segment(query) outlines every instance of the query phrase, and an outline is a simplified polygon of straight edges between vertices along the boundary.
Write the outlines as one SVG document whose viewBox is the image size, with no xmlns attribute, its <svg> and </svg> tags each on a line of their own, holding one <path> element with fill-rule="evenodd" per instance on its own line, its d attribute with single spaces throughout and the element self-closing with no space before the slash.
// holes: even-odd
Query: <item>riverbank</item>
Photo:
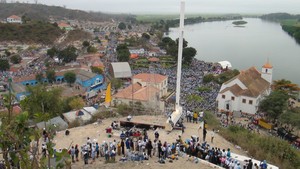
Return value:
<svg viewBox="0 0 300 169">
<path fill-rule="evenodd" d="M 260 71 L 262 66 L 268 59 L 274 68 L 273 73 L 273 80 L 286 79 L 300 85 L 300 79 L 298 78 L 300 58 L 299 59 L 300 47 L 290 35 L 283 31 L 280 24 L 262 20 L 259 18 L 244 18 L 244 20 L 248 22 L 246 27 L 242 28 L 234 27 L 231 21 L 209 22 L 185 26 L 184 38 L 189 42 L 188 45 L 194 47 L 198 52 L 195 58 L 208 62 L 218 62 L 223 60 L 227 60 L 232 63 L 234 69 L 245 70 L 254 65 Z M 178 36 L 178 28 L 171 28 L 169 34 L 172 39 L 176 39 Z M 283 58 L 285 58 L 286 62 L 282 62 Z"/>
</svg>

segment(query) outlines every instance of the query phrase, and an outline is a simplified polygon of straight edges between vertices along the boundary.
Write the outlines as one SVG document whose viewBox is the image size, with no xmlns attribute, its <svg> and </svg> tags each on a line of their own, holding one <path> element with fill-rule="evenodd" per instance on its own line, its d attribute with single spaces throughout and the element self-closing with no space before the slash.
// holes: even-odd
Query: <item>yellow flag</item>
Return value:
<svg viewBox="0 0 300 169">
<path fill-rule="evenodd" d="M 111 83 L 109 83 L 107 87 L 106 92 L 105 103 L 108 104 L 111 102 Z"/>
</svg>

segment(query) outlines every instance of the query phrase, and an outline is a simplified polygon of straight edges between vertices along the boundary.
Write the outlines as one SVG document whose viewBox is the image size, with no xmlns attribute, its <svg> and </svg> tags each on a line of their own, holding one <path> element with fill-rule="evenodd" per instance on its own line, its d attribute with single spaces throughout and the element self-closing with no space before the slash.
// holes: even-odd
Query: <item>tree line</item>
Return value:
<svg viewBox="0 0 300 169">
<path fill-rule="evenodd" d="M 178 57 L 178 45 L 179 41 L 178 37 L 175 41 L 173 40 L 169 37 L 164 37 L 158 44 L 159 47 L 166 50 L 168 55 L 172 56 L 176 58 Z M 188 43 L 184 38 L 183 41 L 183 45 L 182 62 L 185 66 L 186 65 L 190 64 L 195 56 L 196 56 L 197 52 L 197 50 L 196 49 L 192 47 L 188 47 Z"/>
</svg>

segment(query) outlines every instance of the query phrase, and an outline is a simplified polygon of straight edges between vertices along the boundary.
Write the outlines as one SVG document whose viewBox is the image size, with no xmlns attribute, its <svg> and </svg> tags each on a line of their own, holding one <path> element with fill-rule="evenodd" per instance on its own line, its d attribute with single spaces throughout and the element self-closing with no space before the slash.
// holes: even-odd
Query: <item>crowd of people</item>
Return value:
<svg viewBox="0 0 300 169">
<path fill-rule="evenodd" d="M 20 53 L 19 54 L 21 58 L 31 58 L 32 60 L 28 63 L 25 65 L 20 66 L 16 71 L 0 71 L 0 81 L 2 81 L 7 82 L 8 78 L 17 78 L 24 77 L 32 75 L 34 75 L 43 71 L 46 69 L 45 62 L 46 54 L 42 52 L 41 53 L 41 49 L 38 49 L 34 50 L 27 50 L 23 51 Z"/>
<path fill-rule="evenodd" d="M 124 132 L 121 133 L 119 138 L 109 142 L 105 141 L 99 143 L 97 139 L 92 140 L 89 136 L 87 139 L 85 144 L 81 146 L 77 145 L 72 145 L 68 151 L 71 157 L 72 162 L 75 163 L 82 161 L 85 165 L 92 164 L 97 160 L 108 162 L 114 162 L 118 161 L 122 162 L 133 161 L 137 161 L 141 162 L 152 159 L 157 160 L 159 163 L 164 164 L 168 162 L 174 162 L 180 158 L 184 158 L 194 163 L 199 163 L 203 160 L 224 168 L 229 169 L 266 169 L 267 165 L 266 161 L 262 161 L 260 164 L 254 163 L 250 159 L 246 161 L 239 161 L 233 157 L 229 148 L 214 147 L 207 142 L 204 135 L 202 141 L 197 136 L 193 135 L 189 138 L 183 139 L 180 134 L 176 140 L 164 140 L 160 137 L 159 130 L 154 131 L 153 141 L 149 138 L 147 130 L 132 128 Z M 205 127 L 202 129 L 203 133 L 207 132 Z M 212 136 L 211 142 L 213 142 L 213 134 Z M 135 133 L 139 133 L 139 135 L 133 134 Z"/>
<path fill-rule="evenodd" d="M 180 100 L 183 110 L 185 116 L 187 111 L 194 111 L 195 109 L 208 110 L 215 111 L 216 105 L 216 98 L 220 88 L 220 85 L 212 82 L 207 84 L 203 83 L 203 78 L 206 73 L 212 73 L 216 74 L 220 68 L 215 66 L 211 63 L 209 63 L 195 59 L 194 58 L 189 67 L 182 69 L 181 88 L 181 100 Z M 176 85 L 177 70 L 176 67 L 164 68 L 157 64 L 154 69 L 145 68 L 141 68 L 132 70 L 132 74 L 147 73 L 155 73 L 163 75 L 168 76 L 168 89 L 171 91 L 175 91 Z M 193 94 L 198 95 L 203 98 L 201 102 L 193 101 L 187 101 L 189 96 Z M 198 88 L 204 86 L 211 88 L 206 91 L 199 91 Z M 172 103 L 166 105 L 167 109 L 172 110 L 174 106 Z"/>
</svg>

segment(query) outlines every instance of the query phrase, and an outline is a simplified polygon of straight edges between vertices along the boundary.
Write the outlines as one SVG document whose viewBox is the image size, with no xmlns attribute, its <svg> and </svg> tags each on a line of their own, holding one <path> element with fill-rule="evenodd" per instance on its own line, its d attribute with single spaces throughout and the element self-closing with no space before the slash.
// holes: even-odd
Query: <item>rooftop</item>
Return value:
<svg viewBox="0 0 300 169">
<path fill-rule="evenodd" d="M 263 66 L 263 68 L 267 68 L 270 69 L 274 67 L 269 63 L 269 62 L 268 60 L 267 63 L 266 62 Z"/>
<path fill-rule="evenodd" d="M 160 91 L 156 88 L 151 86 L 146 87 L 142 87 L 142 85 L 138 83 L 134 83 L 136 84 L 131 85 L 124 89 L 119 91 L 118 93 L 113 96 L 113 97 L 117 98 L 126 99 L 131 99 L 141 101 L 148 101 L 154 97 L 157 92 L 159 92 Z"/>
<path fill-rule="evenodd" d="M 97 74 L 87 71 L 86 71 L 79 69 L 79 70 L 76 75 L 79 79 L 80 78 L 83 82 L 84 81 L 88 80 L 96 76 Z"/>
<path fill-rule="evenodd" d="M 7 18 L 17 19 L 15 20 L 21 20 L 21 17 L 20 17 L 16 15 L 12 15 Z"/>
<path fill-rule="evenodd" d="M 71 27 L 69 24 L 62 22 L 58 24 L 58 27 Z"/>
<path fill-rule="evenodd" d="M 139 74 L 138 74 L 134 76 L 133 75 L 133 79 L 139 79 L 143 81 L 144 82 L 160 83 L 164 81 L 164 80 L 168 78 L 168 77 L 163 75 L 157 74 L 141 73 Z"/>
<path fill-rule="evenodd" d="M 21 84 L 14 83 L 10 84 L 12 85 L 12 89 L 15 93 L 19 93 L 26 92 L 25 86 Z"/>
<path fill-rule="evenodd" d="M 223 93 L 229 90 L 230 91 L 237 96 L 240 95 L 248 96 L 251 97 L 255 97 L 259 96 L 259 95 L 270 87 L 270 83 L 261 77 L 261 73 L 254 67 L 252 67 L 244 71 L 241 71 L 241 73 L 225 83 L 226 84 L 236 79 L 240 80 L 247 88 L 248 89 L 243 90 L 235 85 L 228 87 L 221 91 L 220 93 Z"/>
</svg>

